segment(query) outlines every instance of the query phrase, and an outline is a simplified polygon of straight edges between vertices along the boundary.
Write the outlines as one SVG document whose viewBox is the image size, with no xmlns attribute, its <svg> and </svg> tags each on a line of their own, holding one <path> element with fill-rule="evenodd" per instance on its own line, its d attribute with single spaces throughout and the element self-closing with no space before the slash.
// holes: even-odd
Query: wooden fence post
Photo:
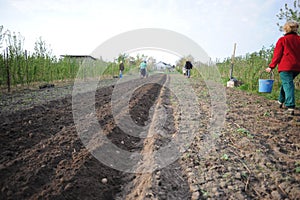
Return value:
<svg viewBox="0 0 300 200">
<path fill-rule="evenodd" d="M 29 83 L 30 81 L 29 76 L 28 61 L 28 56 L 27 51 L 26 49 L 24 54 L 25 58 L 25 62 L 26 72 L 26 77 L 27 89 L 29 87 Z"/>
<path fill-rule="evenodd" d="M 9 61 L 8 48 L 6 48 L 6 53 L 4 53 L 4 58 L 6 67 L 7 77 L 7 87 L 9 93 L 11 90 L 10 74 L 9 63 L 8 63 Z"/>
</svg>

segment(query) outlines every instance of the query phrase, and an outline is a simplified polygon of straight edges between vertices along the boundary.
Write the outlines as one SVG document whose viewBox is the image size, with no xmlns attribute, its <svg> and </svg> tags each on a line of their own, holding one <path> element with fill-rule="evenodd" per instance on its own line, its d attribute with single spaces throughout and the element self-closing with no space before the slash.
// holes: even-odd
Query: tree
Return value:
<svg viewBox="0 0 300 200">
<path fill-rule="evenodd" d="M 35 42 L 34 51 L 35 49 L 35 54 L 40 57 L 51 57 L 52 51 L 50 48 L 50 46 L 46 44 L 46 42 L 41 38 L 43 37 L 39 37 L 39 39 Z"/>
<path fill-rule="evenodd" d="M 4 35 L 6 42 L 6 44 L 9 50 L 11 56 L 17 56 L 22 55 L 23 51 L 23 49 L 25 37 L 23 36 L 19 33 L 14 33 L 16 32 L 11 33 L 11 31 L 7 30 Z"/>
<path fill-rule="evenodd" d="M 125 62 L 128 57 L 128 54 L 124 53 L 123 54 L 119 54 L 118 58 L 116 59 L 118 63 L 122 62 L 120 61 Z"/>
<path fill-rule="evenodd" d="M 4 36 L 3 29 L 3 25 L 1 25 L 0 28 L 0 50 L 2 47 Z"/>
<path fill-rule="evenodd" d="M 289 8 L 289 7 L 287 3 L 285 3 L 284 8 L 282 8 L 280 9 L 280 13 L 276 15 L 280 21 L 284 21 L 284 24 L 287 21 L 292 20 L 296 21 L 300 23 L 300 11 L 299 13 L 300 7 L 300 0 L 294 0 L 293 7 L 294 8 Z M 282 27 L 283 27 L 278 21 L 277 26 L 278 26 L 280 31 L 282 31 Z M 298 29 L 298 33 L 300 33 L 299 31 Z"/>
<path fill-rule="evenodd" d="M 143 54 L 141 55 L 138 53 L 136 56 L 135 61 L 137 68 L 139 66 L 142 61 L 147 60 L 147 57 L 149 57 Z"/>
</svg>

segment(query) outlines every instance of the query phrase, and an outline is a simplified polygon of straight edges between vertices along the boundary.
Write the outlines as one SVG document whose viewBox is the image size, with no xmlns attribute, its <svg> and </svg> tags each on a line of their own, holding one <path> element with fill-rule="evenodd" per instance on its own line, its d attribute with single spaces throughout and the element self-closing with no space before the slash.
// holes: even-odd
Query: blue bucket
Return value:
<svg viewBox="0 0 300 200">
<path fill-rule="evenodd" d="M 271 93 L 272 91 L 274 80 L 270 79 L 259 79 L 259 92 L 266 93 Z"/>
<path fill-rule="evenodd" d="M 261 78 L 263 73 L 261 73 L 259 81 L 259 92 L 266 93 L 271 93 L 272 91 L 274 80 L 274 75 L 272 71 L 270 73 L 270 79 L 263 79 Z M 267 73 L 266 71 L 265 73 Z"/>
</svg>

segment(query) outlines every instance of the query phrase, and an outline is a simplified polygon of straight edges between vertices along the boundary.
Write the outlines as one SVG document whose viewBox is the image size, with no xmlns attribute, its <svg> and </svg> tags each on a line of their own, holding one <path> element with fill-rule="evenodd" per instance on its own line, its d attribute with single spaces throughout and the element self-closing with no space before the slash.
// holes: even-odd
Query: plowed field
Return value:
<svg viewBox="0 0 300 200">
<path fill-rule="evenodd" d="M 80 94 L 72 94 L 72 86 L 63 86 L 1 95 L 0 114 L 0 156 L 0 199 L 95 199 L 100 200 L 121 199 L 300 199 L 300 109 L 295 109 L 295 116 L 288 116 L 275 102 L 257 95 L 230 88 L 223 88 L 225 96 L 224 100 L 226 107 L 212 104 L 212 96 L 205 82 L 197 79 L 182 79 L 182 75 L 174 75 L 157 74 L 144 79 L 139 78 L 121 82 L 111 81 L 101 86 L 94 92 L 83 89 Z M 91 96 L 95 98 L 94 113 L 87 113 L 80 117 L 88 122 L 77 127 L 74 118 L 74 95 L 78 95 L 83 99 Z M 135 88 L 129 98 L 126 114 L 121 102 L 119 113 L 114 112 L 112 102 L 114 92 L 126 94 L 128 88 Z M 105 143 L 94 132 L 98 131 L 91 125 L 94 118 L 107 141 L 119 150 L 113 154 L 125 152 L 128 157 L 122 157 L 110 166 L 114 158 Z M 214 112 L 225 108 L 224 122 L 217 125 L 221 127 L 217 134 L 212 133 L 211 129 Z M 126 133 L 116 120 L 127 114 L 136 126 L 141 127 L 141 132 L 131 126 L 126 128 L 133 134 Z M 186 81 L 190 84 L 198 101 L 189 102 L 187 98 L 184 107 L 180 102 L 186 95 Z M 181 148 L 173 148 L 171 154 L 176 159 L 167 164 L 164 156 L 169 144 L 186 146 L 183 152 Z M 83 140 L 84 132 L 78 133 L 79 129 L 93 134 L 87 142 Z M 107 164 L 97 157 L 101 152 L 107 154 Z M 85 108 L 84 101 L 78 101 L 79 108 Z M 190 134 L 194 137 L 190 140 L 181 140 Z M 117 165 L 121 159 L 127 160 L 124 165 Z M 193 110 L 188 110 L 188 115 L 182 112 L 192 106 Z M 178 85 L 176 90 L 170 89 L 172 84 Z M 188 141 L 187 145 L 181 142 Z"/>
</svg>

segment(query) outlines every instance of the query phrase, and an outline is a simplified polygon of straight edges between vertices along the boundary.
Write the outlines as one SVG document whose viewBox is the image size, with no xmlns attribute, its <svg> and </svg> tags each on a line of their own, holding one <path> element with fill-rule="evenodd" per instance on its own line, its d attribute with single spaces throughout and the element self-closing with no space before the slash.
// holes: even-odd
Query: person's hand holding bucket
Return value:
<svg viewBox="0 0 300 200">
<path fill-rule="evenodd" d="M 268 73 L 269 73 L 273 70 L 269 67 L 264 70 Z"/>
</svg>

